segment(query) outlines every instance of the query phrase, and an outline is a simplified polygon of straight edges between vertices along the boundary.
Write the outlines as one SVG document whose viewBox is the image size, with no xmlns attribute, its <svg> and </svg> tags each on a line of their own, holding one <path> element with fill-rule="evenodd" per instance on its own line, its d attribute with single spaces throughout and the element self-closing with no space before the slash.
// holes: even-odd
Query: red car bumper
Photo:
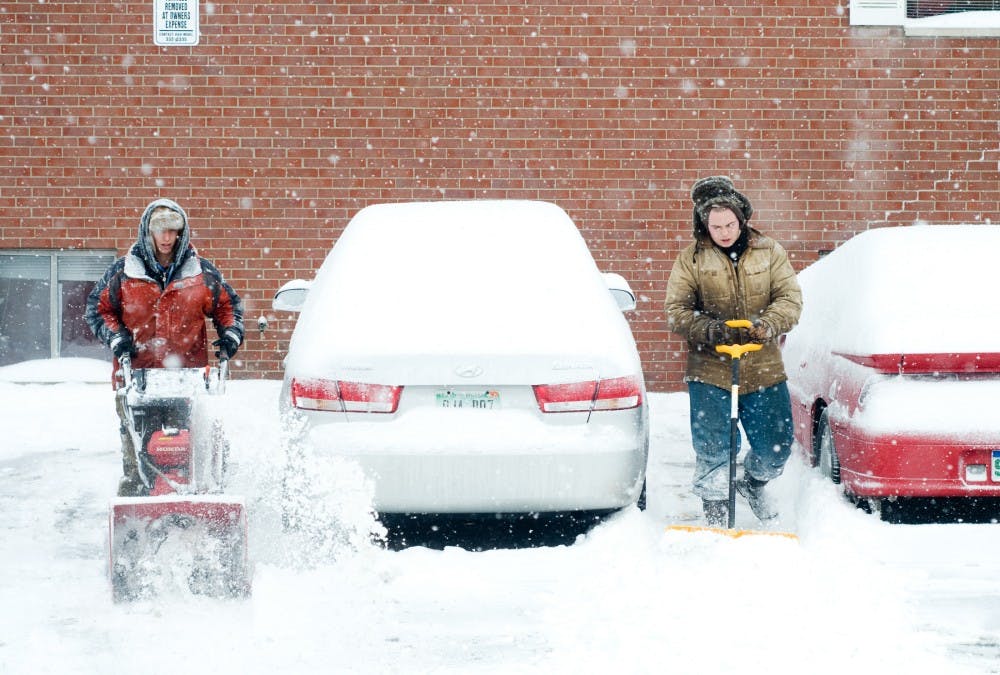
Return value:
<svg viewBox="0 0 1000 675">
<path fill-rule="evenodd" d="M 1000 497 L 1000 438 L 993 444 L 947 439 L 919 438 L 897 434 L 871 435 L 852 429 L 835 429 L 834 441 L 841 468 L 841 480 L 847 492 L 864 497 L 902 496 L 909 497 Z"/>
</svg>

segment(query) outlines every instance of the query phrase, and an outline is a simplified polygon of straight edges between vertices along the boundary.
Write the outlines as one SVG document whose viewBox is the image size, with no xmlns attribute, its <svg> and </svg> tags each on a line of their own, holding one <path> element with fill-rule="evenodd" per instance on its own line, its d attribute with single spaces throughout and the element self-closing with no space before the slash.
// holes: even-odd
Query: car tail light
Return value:
<svg viewBox="0 0 1000 675">
<path fill-rule="evenodd" d="M 615 410 L 635 408 L 642 403 L 642 381 L 640 376 L 628 376 L 626 377 L 561 384 L 543 385 L 534 385 L 533 388 L 539 408 L 543 413 L 566 412 L 585 412 L 595 410 Z"/>
<path fill-rule="evenodd" d="M 385 385 L 342 381 L 338 381 L 341 397 L 348 412 L 366 412 L 389 413 L 395 412 L 399 402 L 402 386 Z"/>
<path fill-rule="evenodd" d="M 974 373 L 1000 373 L 1000 353 L 980 353 L 976 352 L 956 353 L 890 354 L 879 354 L 863 355 L 834 352 L 838 356 L 885 374 Z"/>
<path fill-rule="evenodd" d="M 339 412 L 392 413 L 396 411 L 402 390 L 401 386 L 315 379 L 301 379 L 293 378 L 291 385 L 291 396 L 293 406 L 300 409 Z"/>
</svg>

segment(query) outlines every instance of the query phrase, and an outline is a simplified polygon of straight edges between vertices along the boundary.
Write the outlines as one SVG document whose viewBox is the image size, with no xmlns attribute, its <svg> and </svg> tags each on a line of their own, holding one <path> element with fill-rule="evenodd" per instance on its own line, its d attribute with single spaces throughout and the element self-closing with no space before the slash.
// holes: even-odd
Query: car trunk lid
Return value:
<svg viewBox="0 0 1000 675">
<path fill-rule="evenodd" d="M 882 374 L 960 374 L 983 373 L 1000 373 L 1000 352 L 909 353 L 855 354 L 835 351 L 836 355 L 863 366 L 871 368 Z"/>
</svg>

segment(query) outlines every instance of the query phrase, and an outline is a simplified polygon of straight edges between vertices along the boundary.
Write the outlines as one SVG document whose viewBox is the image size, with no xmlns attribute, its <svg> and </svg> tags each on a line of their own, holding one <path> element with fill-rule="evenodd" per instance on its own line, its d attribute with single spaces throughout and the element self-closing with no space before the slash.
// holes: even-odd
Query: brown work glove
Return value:
<svg viewBox="0 0 1000 675">
<path fill-rule="evenodd" d="M 753 322 L 753 326 L 747 330 L 749 339 L 753 342 L 762 344 L 771 341 L 774 337 L 774 332 L 768 323 L 759 319 Z"/>
<path fill-rule="evenodd" d="M 706 327 L 704 343 L 709 346 L 726 345 L 743 344 L 748 341 L 748 332 L 744 329 L 733 328 L 727 325 L 723 320 L 711 320 Z"/>
</svg>

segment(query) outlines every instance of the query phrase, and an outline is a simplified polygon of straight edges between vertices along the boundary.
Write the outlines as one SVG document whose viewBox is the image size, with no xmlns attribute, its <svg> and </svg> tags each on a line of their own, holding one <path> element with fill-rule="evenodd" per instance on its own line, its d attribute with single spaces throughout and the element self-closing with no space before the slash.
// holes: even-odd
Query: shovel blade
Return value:
<svg viewBox="0 0 1000 675">
<path fill-rule="evenodd" d="M 757 530 L 732 529 L 717 527 L 685 525 L 676 524 L 665 527 L 667 532 L 675 531 L 688 533 L 699 532 L 706 532 L 736 539 L 746 536 L 762 536 L 781 537 L 796 541 L 798 540 L 798 536 L 793 533 L 779 531 Z"/>
</svg>

